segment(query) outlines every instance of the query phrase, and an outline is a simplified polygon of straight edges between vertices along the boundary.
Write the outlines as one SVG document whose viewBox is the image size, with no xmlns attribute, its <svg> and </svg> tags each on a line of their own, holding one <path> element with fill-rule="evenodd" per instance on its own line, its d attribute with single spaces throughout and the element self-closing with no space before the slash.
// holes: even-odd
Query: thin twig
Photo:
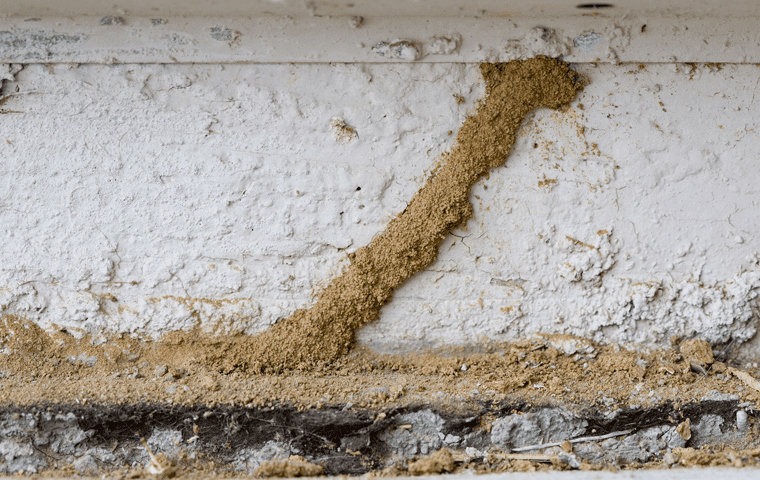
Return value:
<svg viewBox="0 0 760 480">
<path fill-rule="evenodd" d="M 0 100 L 4 100 L 11 97 L 15 96 L 19 96 L 33 94 L 41 94 L 45 92 L 39 91 L 26 91 L 24 92 L 14 92 L 1 95 L 0 96 Z"/>
<path fill-rule="evenodd" d="M 512 453 L 496 453 L 491 455 L 501 459 L 512 460 L 524 460 L 546 462 L 550 462 L 555 461 L 559 459 L 559 457 L 555 455 L 526 454 Z"/>
<path fill-rule="evenodd" d="M 753 389 L 760 392 L 760 381 L 759 381 L 746 372 L 732 368 L 728 368 L 728 373 L 729 373 L 741 379 L 744 384 Z"/>
<path fill-rule="evenodd" d="M 503 460 L 523 460 L 543 462 L 559 461 L 559 457 L 555 455 L 527 454 L 513 453 L 489 453 L 481 456 L 481 458 L 493 457 Z M 465 454 L 458 454 L 456 453 L 452 455 L 455 461 L 468 461 L 473 459 L 472 456 Z"/>
<path fill-rule="evenodd" d="M 632 432 L 632 430 L 626 430 L 624 431 L 620 431 L 598 436 L 579 437 L 569 440 L 570 443 L 575 443 L 588 442 L 602 440 L 619 436 L 626 435 Z M 520 452 L 538 449 L 561 446 L 564 442 L 553 442 L 555 443 L 550 443 L 528 446 L 511 449 L 514 452 Z"/>
</svg>

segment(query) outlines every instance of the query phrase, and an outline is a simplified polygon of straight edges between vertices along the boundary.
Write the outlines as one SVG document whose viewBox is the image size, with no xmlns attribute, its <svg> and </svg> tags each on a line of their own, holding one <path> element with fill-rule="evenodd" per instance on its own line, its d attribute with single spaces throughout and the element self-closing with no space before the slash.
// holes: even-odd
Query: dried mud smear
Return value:
<svg viewBox="0 0 760 480">
<path fill-rule="evenodd" d="M 515 140 L 521 122 L 528 113 L 537 108 L 557 108 L 571 101 L 582 87 L 579 77 L 567 64 L 556 59 L 540 58 L 497 64 L 481 64 L 481 72 L 486 83 L 486 93 L 475 113 L 467 118 L 459 130 L 455 146 L 441 158 L 440 165 L 432 177 L 414 196 L 406 209 L 391 221 L 385 231 L 351 255 L 349 268 L 325 289 L 311 308 L 299 310 L 257 337 L 238 343 L 218 359 L 225 370 L 251 367 L 255 370 L 276 371 L 286 368 L 303 368 L 330 361 L 346 353 L 353 344 L 356 330 L 379 316 L 380 308 L 389 301 L 395 288 L 408 278 L 428 266 L 436 259 L 441 241 L 456 227 L 463 224 L 472 214 L 472 206 L 468 199 L 471 186 L 491 169 L 502 165 Z"/>
</svg>

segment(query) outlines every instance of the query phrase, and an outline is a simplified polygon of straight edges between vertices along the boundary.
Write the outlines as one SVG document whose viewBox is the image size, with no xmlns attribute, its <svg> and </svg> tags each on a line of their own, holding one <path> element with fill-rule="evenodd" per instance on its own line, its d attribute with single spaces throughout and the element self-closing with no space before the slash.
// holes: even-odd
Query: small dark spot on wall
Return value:
<svg viewBox="0 0 760 480">
<path fill-rule="evenodd" d="M 0 31 L 0 52 L 6 51 L 5 55 L 10 54 L 14 51 L 27 48 L 35 50 L 26 53 L 24 57 L 38 59 L 47 58 L 51 53 L 48 49 L 48 47 L 61 44 L 75 44 L 86 40 L 86 36 L 80 35 L 55 34 L 51 35 L 43 31 L 28 32 L 18 33 L 14 31 Z"/>
<path fill-rule="evenodd" d="M 41 21 L 41 18 L 37 17 L 32 17 L 34 18 L 30 18 L 23 20 L 26 22 L 34 22 Z"/>
<path fill-rule="evenodd" d="M 360 191 L 361 189 L 361 187 L 357 187 L 356 190 L 356 191 Z"/>
<path fill-rule="evenodd" d="M 580 4 L 575 8 L 584 9 L 595 9 L 610 8 L 614 6 L 614 5 L 607 3 L 582 3 L 584 4 Z"/>
<path fill-rule="evenodd" d="M 210 34 L 213 39 L 220 41 L 232 41 L 236 39 L 240 34 L 239 32 L 230 29 L 226 27 L 220 26 L 216 26 L 211 28 L 211 32 Z"/>
<path fill-rule="evenodd" d="M 551 40 L 554 34 L 553 30 L 546 27 L 536 27 L 542 32 L 540 37 L 543 41 L 547 42 Z"/>
<path fill-rule="evenodd" d="M 100 19 L 99 25 L 103 26 L 122 25 L 125 23 L 124 18 L 119 16 L 105 16 Z"/>
<path fill-rule="evenodd" d="M 150 22 L 155 26 L 163 25 L 169 22 L 168 21 L 167 19 L 158 18 L 154 18 L 156 19 L 151 19 Z"/>
</svg>

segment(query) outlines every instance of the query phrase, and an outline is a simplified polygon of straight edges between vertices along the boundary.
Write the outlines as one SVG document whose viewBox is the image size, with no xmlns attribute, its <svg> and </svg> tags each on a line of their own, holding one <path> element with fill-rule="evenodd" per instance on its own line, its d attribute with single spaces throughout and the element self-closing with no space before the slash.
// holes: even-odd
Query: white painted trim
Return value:
<svg viewBox="0 0 760 480">
<path fill-rule="evenodd" d="M 104 2 L 100 0 L 0 0 L 0 15 L 21 17 L 40 16 L 55 16 L 66 17 L 85 16 L 100 17 L 104 16 L 141 17 L 163 16 L 168 17 L 240 17 L 278 15 L 298 16 L 336 16 L 359 15 L 374 17 L 386 16 L 405 17 L 538 17 L 550 15 L 560 17 L 567 17 L 581 13 L 591 14 L 630 15 L 681 15 L 719 17 L 745 17 L 760 14 L 760 4 L 753 0 L 622 0 L 593 1 L 581 0 L 224 0 L 202 1 L 170 0 L 134 0 L 119 2 Z M 601 5 L 607 8 L 579 8 Z"/>
<path fill-rule="evenodd" d="M 760 35 L 756 18 L 727 19 L 667 17 L 639 17 L 615 18 L 598 15 L 540 19 L 478 18 L 367 18 L 358 28 L 352 28 L 349 17 L 183 18 L 126 18 L 122 24 L 100 25 L 100 19 L 92 17 L 62 18 L 44 18 L 33 21 L 7 18 L 0 20 L 0 63 L 256 63 L 407 62 L 412 60 L 382 56 L 371 48 L 382 41 L 408 40 L 419 50 L 418 62 L 434 63 L 500 61 L 540 54 L 559 55 L 571 62 L 615 63 L 620 62 L 665 63 L 681 62 L 760 63 Z M 461 36 L 461 47 L 449 54 L 433 54 L 433 38 L 453 34 Z M 599 34 L 598 42 L 578 42 L 578 37 L 593 32 Z"/>
</svg>

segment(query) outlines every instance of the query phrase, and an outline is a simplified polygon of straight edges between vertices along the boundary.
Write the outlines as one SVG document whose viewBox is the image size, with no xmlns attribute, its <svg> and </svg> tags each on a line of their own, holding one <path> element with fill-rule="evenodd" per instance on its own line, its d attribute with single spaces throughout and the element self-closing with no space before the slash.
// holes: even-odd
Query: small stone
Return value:
<svg viewBox="0 0 760 480">
<path fill-rule="evenodd" d="M 682 439 L 688 441 L 691 437 L 690 419 L 687 418 L 684 422 L 680 423 L 676 429 L 676 432 L 680 435 Z"/>
<path fill-rule="evenodd" d="M 558 456 L 560 461 L 566 464 L 572 468 L 578 469 L 581 467 L 581 463 L 575 454 L 562 451 Z"/>
<path fill-rule="evenodd" d="M 473 447 L 466 447 L 465 451 L 466 455 L 467 455 L 471 457 L 479 457 L 483 456 L 481 452 L 477 449 Z"/>
<path fill-rule="evenodd" d="M 157 377 L 161 377 L 166 374 L 168 370 L 166 366 L 165 365 L 161 365 L 154 368 L 154 376 Z"/>
<path fill-rule="evenodd" d="M 99 474 L 99 466 L 97 462 L 93 456 L 87 454 L 75 460 L 71 464 L 75 471 L 80 474 L 93 476 Z"/>
<path fill-rule="evenodd" d="M 736 426 L 738 430 L 742 431 L 746 430 L 748 421 L 748 416 L 747 412 L 743 410 L 739 410 L 736 414 Z"/>
<path fill-rule="evenodd" d="M 663 457 L 663 461 L 668 465 L 673 465 L 677 463 L 678 461 L 678 457 L 677 459 L 676 455 L 671 452 L 667 452 Z"/>
</svg>

